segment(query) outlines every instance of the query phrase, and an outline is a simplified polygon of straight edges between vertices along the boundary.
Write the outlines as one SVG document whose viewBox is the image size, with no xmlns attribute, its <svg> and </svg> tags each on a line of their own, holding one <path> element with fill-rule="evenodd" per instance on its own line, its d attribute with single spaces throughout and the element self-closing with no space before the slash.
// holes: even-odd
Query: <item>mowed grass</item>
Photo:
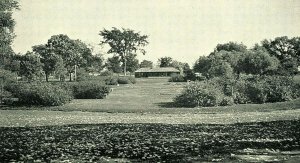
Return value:
<svg viewBox="0 0 300 163">
<path fill-rule="evenodd" d="M 1 109 L 32 110 L 41 110 L 64 111 L 74 111 L 97 112 L 120 113 L 152 113 L 167 114 L 190 113 L 216 113 L 249 112 L 267 112 L 279 110 L 289 110 L 300 109 L 300 98 L 292 101 L 275 103 L 257 104 L 243 104 L 221 107 L 211 107 L 189 108 L 179 108 L 172 106 L 173 99 L 183 90 L 187 83 L 174 83 L 168 82 L 168 78 L 146 78 L 148 79 L 138 78 L 136 84 L 132 84 L 116 86 L 112 86 L 113 90 L 107 97 L 106 99 L 75 99 L 70 103 L 63 106 L 55 107 L 5 107 Z M 300 77 L 296 75 L 295 80 L 300 79 Z"/>
</svg>

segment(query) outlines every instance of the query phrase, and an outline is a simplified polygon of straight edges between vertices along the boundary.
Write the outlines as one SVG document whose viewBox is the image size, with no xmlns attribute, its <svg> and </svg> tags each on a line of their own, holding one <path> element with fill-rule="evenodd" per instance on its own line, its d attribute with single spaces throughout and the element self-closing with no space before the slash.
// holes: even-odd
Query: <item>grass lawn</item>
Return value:
<svg viewBox="0 0 300 163">
<path fill-rule="evenodd" d="M 300 99 L 287 102 L 281 102 L 277 103 L 236 105 L 224 107 L 181 108 L 172 107 L 173 98 L 182 91 L 187 83 L 173 83 L 167 82 L 168 78 L 154 78 L 144 79 L 140 79 L 137 79 L 137 83 L 133 85 L 127 85 L 113 86 L 113 92 L 105 99 L 80 99 L 74 100 L 70 103 L 63 106 L 53 107 L 4 107 L 1 109 L 14 110 L 41 110 L 64 111 L 74 111 L 97 112 L 120 113 L 148 113 L 167 114 L 190 113 L 221 113 L 244 112 L 266 112 L 278 110 L 287 110 L 300 109 Z"/>
</svg>

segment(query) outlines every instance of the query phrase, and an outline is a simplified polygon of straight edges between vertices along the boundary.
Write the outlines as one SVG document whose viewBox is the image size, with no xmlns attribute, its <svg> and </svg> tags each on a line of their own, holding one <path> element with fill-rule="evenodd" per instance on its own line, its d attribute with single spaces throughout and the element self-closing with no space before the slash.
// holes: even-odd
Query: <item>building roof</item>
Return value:
<svg viewBox="0 0 300 163">
<path fill-rule="evenodd" d="M 158 68 L 141 68 L 135 71 L 136 72 L 144 72 L 142 73 L 147 72 L 180 72 L 180 71 L 173 67 L 162 67 Z"/>
</svg>

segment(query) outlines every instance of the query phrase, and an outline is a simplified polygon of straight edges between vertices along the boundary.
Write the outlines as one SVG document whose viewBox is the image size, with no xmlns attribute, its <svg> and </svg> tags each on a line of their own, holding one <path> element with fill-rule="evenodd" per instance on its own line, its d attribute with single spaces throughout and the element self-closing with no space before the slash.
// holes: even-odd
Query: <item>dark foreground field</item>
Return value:
<svg viewBox="0 0 300 163">
<path fill-rule="evenodd" d="M 64 161 L 77 162 L 139 162 L 143 161 L 150 162 L 187 162 L 218 161 L 222 162 L 255 161 L 280 161 L 295 162 L 300 161 L 300 120 L 295 120 L 291 121 L 282 121 L 220 125 L 198 124 L 106 124 L 53 126 L 37 127 L 4 127 L 0 128 L 0 160 L 4 162 L 11 161 L 18 161 L 51 162 L 60 162 Z"/>
</svg>

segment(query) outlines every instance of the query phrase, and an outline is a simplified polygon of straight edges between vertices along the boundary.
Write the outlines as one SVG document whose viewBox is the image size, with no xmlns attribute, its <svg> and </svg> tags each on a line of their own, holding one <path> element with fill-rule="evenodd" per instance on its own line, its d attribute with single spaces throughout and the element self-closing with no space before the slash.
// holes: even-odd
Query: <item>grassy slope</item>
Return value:
<svg viewBox="0 0 300 163">
<path fill-rule="evenodd" d="M 275 103 L 261 104 L 257 104 L 237 105 L 225 107 L 190 108 L 176 108 L 172 107 L 171 103 L 174 97 L 180 93 L 183 89 L 186 83 L 169 83 L 166 78 L 162 78 L 158 79 L 138 79 L 137 84 L 133 85 L 120 85 L 119 87 L 115 86 L 113 91 L 106 99 L 100 100 L 96 99 L 86 100 L 74 100 L 70 103 L 64 106 L 54 107 L 25 107 L 5 108 L 1 108 L 4 109 L 29 110 L 47 110 L 70 111 L 79 111 L 98 112 L 121 113 L 152 113 L 167 114 L 190 113 L 221 113 L 244 112 L 267 112 L 277 110 L 291 110 L 300 108 L 300 99 L 292 100 L 294 101 Z"/>
</svg>

